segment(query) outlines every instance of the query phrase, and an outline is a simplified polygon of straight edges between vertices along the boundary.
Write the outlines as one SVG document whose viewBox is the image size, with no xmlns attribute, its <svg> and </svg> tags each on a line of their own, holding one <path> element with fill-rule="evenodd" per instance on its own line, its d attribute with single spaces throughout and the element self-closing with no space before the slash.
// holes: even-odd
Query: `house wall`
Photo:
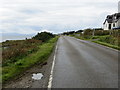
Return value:
<svg viewBox="0 0 120 90">
<path fill-rule="evenodd" d="M 116 24 L 116 27 L 120 27 L 120 19 L 119 19 Z"/>
<path fill-rule="evenodd" d="M 111 23 L 105 22 L 105 24 L 103 24 L 103 29 L 106 30 L 110 30 L 109 28 L 109 24 L 111 24 L 111 29 L 114 28 L 117 27 L 118 25 L 118 23 L 114 23 Z M 120 19 L 119 21 L 119 26 L 120 24 Z M 115 27 L 114 26 L 114 24 L 115 24 Z"/>
<path fill-rule="evenodd" d="M 103 23 L 103 29 L 106 30 L 110 30 L 108 28 L 109 24 L 108 26 L 109 23 L 106 21 L 104 25 Z"/>
</svg>

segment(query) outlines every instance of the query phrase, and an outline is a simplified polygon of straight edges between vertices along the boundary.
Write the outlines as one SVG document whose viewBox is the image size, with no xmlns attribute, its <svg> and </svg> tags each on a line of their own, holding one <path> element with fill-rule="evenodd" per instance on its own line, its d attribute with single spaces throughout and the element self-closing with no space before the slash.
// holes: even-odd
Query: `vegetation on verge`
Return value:
<svg viewBox="0 0 120 90">
<path fill-rule="evenodd" d="M 3 83 L 4 83 L 12 78 L 13 78 L 18 75 L 22 72 L 26 71 L 25 70 L 38 63 L 44 63 L 47 59 L 51 53 L 53 49 L 58 38 L 58 36 L 57 36 L 53 38 L 50 38 L 44 42 L 41 41 L 43 40 L 38 40 L 34 39 L 19 41 L 9 41 L 9 44 L 8 42 L 3 44 L 3 45 L 8 46 L 10 47 L 3 49 L 4 54 L 7 50 L 9 51 L 8 52 L 12 51 L 14 55 L 12 57 L 11 53 L 9 57 L 9 55 L 4 57 L 3 61 L 2 72 L 2 79 Z M 16 52 L 17 48 L 18 49 L 17 54 Z M 10 51 L 8 49 L 11 48 Z M 23 54 L 23 55 L 20 54 L 24 53 Z M 20 50 L 23 49 L 22 51 Z M 14 48 L 15 46 L 16 48 Z M 13 43 L 10 43 L 11 42 Z M 5 49 L 5 52 L 4 51 Z"/>
<path fill-rule="evenodd" d="M 2 66 L 10 66 L 8 65 L 12 63 L 13 64 L 19 59 L 21 59 L 30 54 L 37 51 L 38 49 L 38 45 L 42 44 L 42 41 L 33 39 L 26 39 L 28 40 L 23 40 L 9 41 L 3 42 L 3 43 L 2 47 L 3 46 L 2 50 L 3 48 L 2 53 Z"/>
<path fill-rule="evenodd" d="M 78 39 L 89 40 L 96 43 L 110 47 L 116 49 L 120 50 L 120 30 L 98 30 L 100 29 L 97 30 L 93 29 L 95 30 L 91 29 L 88 29 L 84 30 L 79 30 L 75 32 L 76 31 L 72 31 L 63 33 L 64 35 L 68 35 L 78 38 Z"/>
<path fill-rule="evenodd" d="M 115 45 L 110 44 L 98 41 L 93 41 L 93 42 L 106 46 L 119 50 L 120 50 L 120 47 L 119 47 Z"/>
</svg>

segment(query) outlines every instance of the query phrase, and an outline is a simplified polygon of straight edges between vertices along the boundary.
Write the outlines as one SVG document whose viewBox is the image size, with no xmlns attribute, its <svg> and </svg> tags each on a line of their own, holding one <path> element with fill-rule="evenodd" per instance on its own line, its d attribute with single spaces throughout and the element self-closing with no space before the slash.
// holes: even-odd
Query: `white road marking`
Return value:
<svg viewBox="0 0 120 90">
<path fill-rule="evenodd" d="M 48 89 L 51 89 L 52 86 L 53 74 L 54 67 L 56 58 L 57 47 L 57 43 L 56 45 L 55 52 L 52 65 L 51 71 L 48 84 Z"/>
</svg>

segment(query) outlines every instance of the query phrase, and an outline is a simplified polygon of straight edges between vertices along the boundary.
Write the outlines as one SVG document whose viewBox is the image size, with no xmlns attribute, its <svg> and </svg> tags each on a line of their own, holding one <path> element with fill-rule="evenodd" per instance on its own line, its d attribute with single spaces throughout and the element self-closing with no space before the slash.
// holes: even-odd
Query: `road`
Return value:
<svg viewBox="0 0 120 90">
<path fill-rule="evenodd" d="M 55 54 L 56 60 L 55 58 L 55 63 L 53 71 L 52 88 L 117 88 L 118 86 L 118 51 L 113 49 L 108 48 L 104 46 L 93 43 L 89 41 L 80 40 L 72 37 L 65 36 L 61 36 L 58 41 L 57 46 L 57 51 Z"/>
</svg>

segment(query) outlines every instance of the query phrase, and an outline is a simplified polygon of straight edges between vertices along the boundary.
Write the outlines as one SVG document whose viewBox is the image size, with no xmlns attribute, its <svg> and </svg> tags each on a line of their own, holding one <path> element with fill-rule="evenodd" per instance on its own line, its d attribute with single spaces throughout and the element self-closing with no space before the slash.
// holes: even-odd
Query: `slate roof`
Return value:
<svg viewBox="0 0 120 90">
<path fill-rule="evenodd" d="M 105 22 L 103 23 L 104 25 L 106 21 L 109 23 L 113 23 L 118 21 L 120 18 L 120 13 L 116 13 L 112 15 L 108 15 L 106 18 Z"/>
</svg>

